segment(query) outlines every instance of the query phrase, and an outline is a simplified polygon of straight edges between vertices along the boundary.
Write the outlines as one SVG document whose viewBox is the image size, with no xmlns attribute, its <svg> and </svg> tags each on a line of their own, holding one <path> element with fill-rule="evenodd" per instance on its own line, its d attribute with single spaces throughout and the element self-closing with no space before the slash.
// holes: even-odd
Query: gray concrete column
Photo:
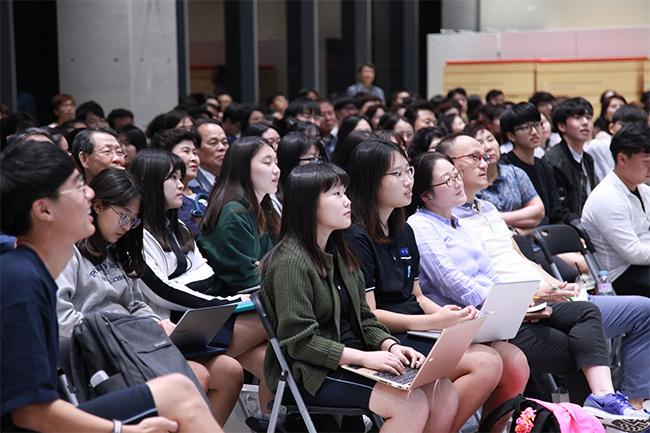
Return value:
<svg viewBox="0 0 650 433">
<path fill-rule="evenodd" d="M 226 70 L 228 89 L 235 101 L 248 102 L 258 102 L 259 96 L 259 75 L 257 17 L 257 0 L 226 0 L 224 4 L 226 31 Z"/>
<path fill-rule="evenodd" d="M 318 89 L 319 85 L 318 32 L 318 17 L 317 0 L 287 0 L 286 4 L 287 16 L 287 55 L 288 77 L 288 91 L 290 99 L 296 98 L 300 88 L 308 87 Z"/>
<path fill-rule="evenodd" d="M 58 2 L 57 15 L 59 39 L 60 92 L 72 94 L 78 104 L 93 99 L 102 106 L 106 115 L 114 108 L 127 108 L 134 112 L 136 125 L 143 128 L 158 114 L 171 110 L 178 102 L 178 58 L 176 5 L 173 0 L 67 0 Z"/>
</svg>

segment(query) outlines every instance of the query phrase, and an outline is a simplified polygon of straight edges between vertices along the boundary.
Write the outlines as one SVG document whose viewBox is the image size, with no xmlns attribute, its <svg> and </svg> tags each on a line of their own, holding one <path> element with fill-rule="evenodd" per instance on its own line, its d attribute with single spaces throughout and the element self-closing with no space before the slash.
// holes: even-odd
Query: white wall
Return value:
<svg viewBox="0 0 650 433">
<path fill-rule="evenodd" d="M 57 3 L 60 91 L 71 94 L 79 104 L 92 99 L 101 105 L 107 115 L 114 108 L 126 108 L 134 112 L 136 125 L 146 127 L 150 120 L 158 114 L 172 109 L 178 102 L 178 73 L 175 0 L 80 0 L 64 0 Z"/>
<path fill-rule="evenodd" d="M 427 94 L 429 98 L 443 92 L 444 65 L 451 60 L 535 59 L 540 58 L 558 59 L 569 58 L 650 57 L 650 25 L 635 27 L 545 30 L 497 33 L 455 34 L 428 34 L 427 39 Z"/>
</svg>

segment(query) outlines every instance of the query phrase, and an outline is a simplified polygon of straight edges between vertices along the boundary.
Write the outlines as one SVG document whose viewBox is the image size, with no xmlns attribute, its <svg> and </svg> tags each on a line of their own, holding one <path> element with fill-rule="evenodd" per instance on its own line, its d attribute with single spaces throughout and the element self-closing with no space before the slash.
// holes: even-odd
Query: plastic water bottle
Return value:
<svg viewBox="0 0 650 433">
<path fill-rule="evenodd" d="M 598 284 L 598 294 L 600 295 L 611 296 L 615 294 L 611 283 L 609 282 L 607 277 L 608 273 L 605 269 L 599 272 L 599 278 L 600 280 Z"/>
</svg>

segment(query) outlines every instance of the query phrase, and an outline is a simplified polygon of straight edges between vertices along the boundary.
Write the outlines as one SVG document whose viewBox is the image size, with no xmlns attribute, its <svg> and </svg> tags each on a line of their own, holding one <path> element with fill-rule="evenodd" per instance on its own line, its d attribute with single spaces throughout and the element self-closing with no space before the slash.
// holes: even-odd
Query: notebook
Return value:
<svg viewBox="0 0 650 433">
<path fill-rule="evenodd" d="M 232 304 L 228 305 L 195 309 L 190 309 L 185 312 L 169 336 L 171 340 L 177 347 L 181 351 L 189 351 L 204 348 L 214 338 L 236 308 L 237 304 Z"/>
<path fill-rule="evenodd" d="M 444 329 L 421 366 L 417 369 L 405 366 L 406 372 L 400 376 L 384 371 L 379 371 L 354 365 L 343 365 L 342 368 L 396 388 L 404 390 L 414 389 L 435 381 L 452 373 L 484 322 L 486 318 L 479 318 L 474 320 Z"/>
<path fill-rule="evenodd" d="M 472 343 L 479 343 L 502 340 L 507 340 L 515 337 L 522 323 L 529 306 L 539 286 L 539 280 L 531 281 L 500 283 L 494 284 L 490 290 L 478 316 L 487 318 L 485 325 L 479 330 Z M 441 332 L 435 329 L 430 331 L 407 331 L 408 334 L 420 337 L 435 339 L 439 338 Z"/>
</svg>

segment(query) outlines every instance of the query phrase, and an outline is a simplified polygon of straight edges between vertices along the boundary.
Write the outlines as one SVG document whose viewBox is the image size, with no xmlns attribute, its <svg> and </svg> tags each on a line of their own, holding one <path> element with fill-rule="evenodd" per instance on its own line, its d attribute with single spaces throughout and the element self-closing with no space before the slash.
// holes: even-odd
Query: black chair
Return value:
<svg viewBox="0 0 650 433">
<path fill-rule="evenodd" d="M 513 238 L 520 250 L 524 257 L 533 262 L 537 262 L 534 250 L 533 249 L 528 238 L 518 234 L 513 234 Z"/>
<path fill-rule="evenodd" d="M 552 225 L 540 226 L 532 230 L 532 234 L 536 242 L 540 247 L 544 256 L 549 263 L 555 277 L 559 280 L 564 280 L 557 266 L 552 260 L 552 256 L 564 253 L 573 252 L 578 252 L 583 255 L 594 280 L 598 281 L 601 268 L 598 266 L 588 250 L 583 243 L 576 229 L 569 225 L 557 224 L 559 225 Z"/>
<path fill-rule="evenodd" d="M 594 263 L 594 267 L 600 270 L 605 269 L 602 264 L 599 258 L 595 247 L 583 226 L 580 219 L 576 219 L 570 222 L 570 224 L 579 234 L 584 241 L 586 249 L 589 251 L 589 254 L 585 256 L 585 258 L 591 271 L 591 266 L 588 260 L 589 258 L 593 259 Z M 595 279 L 598 276 L 594 276 Z"/>
<path fill-rule="evenodd" d="M 316 433 L 316 429 L 312 420 L 310 414 L 320 414 L 333 415 L 337 417 L 348 416 L 358 416 L 367 415 L 379 428 L 383 423 L 382 418 L 368 410 L 361 408 L 339 408 L 319 406 L 306 406 L 304 402 L 279 344 L 275 330 L 272 325 L 262 301 L 261 296 L 259 291 L 251 294 L 251 300 L 254 304 L 258 314 L 267 334 L 271 346 L 282 369 L 280 380 L 275 395 L 275 399 L 272 403 L 272 411 L 267 431 L 268 433 L 275 432 L 277 421 L 280 414 L 300 413 L 309 433 Z M 283 404 L 283 399 L 285 388 L 287 384 L 295 401 L 295 405 Z"/>
</svg>

